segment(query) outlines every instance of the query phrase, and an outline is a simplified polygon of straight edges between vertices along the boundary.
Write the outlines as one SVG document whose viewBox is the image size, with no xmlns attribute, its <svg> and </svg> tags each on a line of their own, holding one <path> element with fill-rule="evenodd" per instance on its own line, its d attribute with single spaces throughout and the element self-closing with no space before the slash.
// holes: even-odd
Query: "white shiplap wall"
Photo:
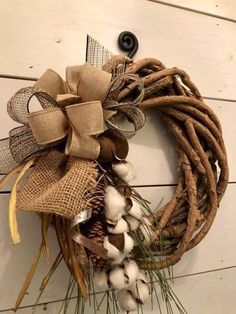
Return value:
<svg viewBox="0 0 236 314">
<path fill-rule="evenodd" d="M 182 277 L 175 280 L 173 288 L 190 314 L 232 314 L 236 312 L 235 286 L 236 274 L 236 255 L 234 249 L 236 245 L 235 222 L 236 184 L 236 168 L 234 164 L 236 153 L 234 146 L 236 139 L 236 127 L 235 123 L 236 109 L 235 104 L 236 62 L 235 58 L 236 44 L 236 24 L 225 20 L 170 7 L 157 3 L 141 0 L 96 1 L 74 0 L 29 1 L 25 0 L 0 0 L 0 74 L 39 77 L 47 67 L 51 67 L 63 75 L 66 66 L 84 62 L 87 32 L 93 36 L 114 53 L 118 52 L 116 43 L 119 33 L 124 30 L 133 31 L 139 39 L 140 47 L 136 58 L 151 56 L 161 59 L 167 66 L 177 66 L 187 71 L 206 97 L 220 98 L 221 100 L 207 100 L 208 104 L 217 112 L 222 124 L 228 153 L 230 168 L 230 184 L 220 207 L 215 223 L 205 240 L 195 249 L 187 253 L 174 269 L 175 276 Z M 147 124 L 131 142 L 129 158 L 138 170 L 138 177 L 133 183 L 145 197 L 151 201 L 153 208 L 162 200 L 166 203 L 174 188 L 168 185 L 176 182 L 175 165 L 175 155 L 171 140 L 154 112 L 148 112 Z M 0 312 L 7 313 L 14 304 L 15 299 L 33 258 L 34 252 L 39 244 L 39 221 L 35 215 L 19 213 L 20 229 L 22 236 L 22 243 L 16 247 L 11 246 L 8 229 L 7 206 L 9 194 L 3 192 L 0 196 L 0 239 Z M 55 274 L 42 299 L 48 305 L 37 308 L 36 313 L 58 313 L 60 302 L 53 302 L 63 298 L 68 278 L 67 272 L 62 266 Z M 14 79 L 0 79 L 0 137 L 5 137 L 10 129 L 15 126 L 6 113 L 6 102 L 16 90 L 33 83 Z M 233 18 L 236 5 L 235 1 L 192 1 L 184 0 L 182 6 Z M 48 269 L 42 258 L 38 271 L 19 312 L 21 314 L 31 313 L 41 279 Z M 50 246 L 52 257 L 58 252 L 54 234 L 51 229 Z M 152 313 L 150 305 L 145 308 L 144 314 Z M 220 11 L 215 12 L 217 3 Z M 92 314 L 93 310 L 88 309 L 87 313 Z M 175 0 L 166 2 L 177 4 Z M 10 191 L 7 186 L 4 191 Z M 72 306 L 69 313 L 73 313 Z"/>
</svg>

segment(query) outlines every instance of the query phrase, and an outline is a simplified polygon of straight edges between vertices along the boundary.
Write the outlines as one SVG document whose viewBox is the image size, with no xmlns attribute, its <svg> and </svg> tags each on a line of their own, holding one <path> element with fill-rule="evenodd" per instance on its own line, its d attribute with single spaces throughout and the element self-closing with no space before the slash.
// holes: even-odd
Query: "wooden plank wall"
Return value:
<svg viewBox="0 0 236 314">
<path fill-rule="evenodd" d="M 38 77 L 49 67 L 64 75 L 65 66 L 83 63 L 85 59 L 86 35 L 90 34 L 111 51 L 118 54 L 117 39 L 120 32 L 126 30 L 133 31 L 139 39 L 140 47 L 135 59 L 151 56 L 162 60 L 168 67 L 176 66 L 187 71 L 193 80 L 199 87 L 207 102 L 219 116 L 223 128 L 230 166 L 230 182 L 213 227 L 204 241 L 196 248 L 187 254 L 174 268 L 175 281 L 172 286 L 190 314 L 232 314 L 236 312 L 236 252 L 235 214 L 236 192 L 236 148 L 236 126 L 235 122 L 236 110 L 236 60 L 235 55 L 236 47 L 235 0 L 187 0 L 181 1 L 181 6 L 203 12 L 195 12 L 175 7 L 180 1 L 174 0 L 152 2 L 143 0 L 119 0 L 115 1 L 57 0 L 46 1 L 10 0 L 0 0 L 0 77 L 13 75 L 14 79 L 0 78 L 0 137 L 6 137 L 10 129 L 15 126 L 6 113 L 7 100 L 20 88 L 31 84 L 34 82 L 17 79 L 17 76 Z M 147 124 L 131 141 L 129 159 L 134 165 L 138 173 L 138 177 L 133 183 L 144 197 L 150 200 L 154 209 L 162 199 L 164 203 L 171 197 L 176 179 L 176 158 L 172 141 L 155 113 L 151 111 L 147 113 Z M 9 197 L 9 185 L 0 193 L 0 257 L 0 313 L 10 313 L 20 287 L 31 264 L 35 252 L 40 242 L 39 235 L 39 219 L 34 215 L 18 213 L 22 241 L 16 248 L 11 245 L 8 228 L 7 206 Z M 42 298 L 42 306 L 38 307 L 35 313 L 58 313 L 65 293 L 68 274 L 62 265 L 55 274 Z M 42 258 L 38 271 L 19 312 L 23 314 L 32 313 L 32 306 L 37 298 L 40 281 L 48 268 Z M 58 253 L 54 232 L 50 230 L 50 249 L 52 257 Z M 145 314 L 157 313 L 156 307 L 153 313 L 149 304 L 144 310 Z M 203 13 L 217 14 L 216 18 Z M 88 309 L 87 314 L 93 313 L 93 309 Z"/>
</svg>

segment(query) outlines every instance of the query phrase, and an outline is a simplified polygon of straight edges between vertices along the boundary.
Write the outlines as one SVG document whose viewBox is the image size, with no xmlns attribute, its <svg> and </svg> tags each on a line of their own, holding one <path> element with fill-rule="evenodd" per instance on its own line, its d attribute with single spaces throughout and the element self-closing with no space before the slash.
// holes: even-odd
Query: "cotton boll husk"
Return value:
<svg viewBox="0 0 236 314">
<path fill-rule="evenodd" d="M 133 216 L 134 217 L 139 220 L 142 218 L 143 214 L 140 204 L 136 202 L 136 201 L 132 199 L 132 204 L 133 204 L 131 208 L 128 211 L 129 215 Z"/>
<path fill-rule="evenodd" d="M 124 289 L 119 291 L 118 291 L 117 295 L 121 309 L 123 309 L 125 311 L 134 311 L 138 309 L 138 305 L 136 301 L 133 297 L 131 293 L 128 290 Z"/>
<path fill-rule="evenodd" d="M 130 261 L 125 263 L 124 266 L 124 271 L 127 276 L 129 279 L 129 285 L 131 285 L 137 278 L 139 271 L 139 269 L 137 265 L 134 260 L 133 262 L 132 260 Z"/>
<path fill-rule="evenodd" d="M 115 173 L 121 178 L 123 178 L 128 175 L 129 171 L 129 166 L 127 162 L 120 162 L 122 163 L 112 164 L 112 168 Z"/>
<path fill-rule="evenodd" d="M 121 218 L 124 213 L 126 204 L 125 199 L 113 186 L 107 186 L 105 189 L 105 214 L 107 218 L 113 220 L 117 220 Z"/>
<path fill-rule="evenodd" d="M 134 241 L 125 231 L 124 236 L 124 252 L 127 256 L 133 249 L 134 245 Z"/>
<path fill-rule="evenodd" d="M 109 227 L 107 228 L 109 233 L 116 234 L 120 234 L 126 232 L 130 231 L 129 230 L 129 227 L 127 222 L 122 218 L 118 220 L 116 225 L 113 227 Z"/>
<path fill-rule="evenodd" d="M 123 267 L 117 266 L 112 270 L 111 271 L 109 275 L 109 279 L 110 283 L 114 289 L 118 289 L 119 290 L 123 289 L 128 286 L 128 280 L 125 275 Z"/>
<path fill-rule="evenodd" d="M 106 272 L 107 271 L 102 271 L 100 272 L 95 272 L 94 277 L 94 281 L 95 287 L 99 289 L 100 290 L 105 290 L 109 289 L 108 282 L 108 276 Z"/>
<path fill-rule="evenodd" d="M 121 254 L 121 252 L 113 245 L 109 242 L 108 236 L 105 236 L 104 239 L 103 245 L 106 250 L 107 248 L 108 254 L 108 258 L 114 259 L 114 260 L 119 258 Z"/>
<path fill-rule="evenodd" d="M 134 216 L 127 215 L 126 214 L 125 219 L 127 222 L 129 226 L 131 231 L 132 231 L 136 230 L 139 226 L 140 225 L 140 221 L 133 217 Z"/>
</svg>

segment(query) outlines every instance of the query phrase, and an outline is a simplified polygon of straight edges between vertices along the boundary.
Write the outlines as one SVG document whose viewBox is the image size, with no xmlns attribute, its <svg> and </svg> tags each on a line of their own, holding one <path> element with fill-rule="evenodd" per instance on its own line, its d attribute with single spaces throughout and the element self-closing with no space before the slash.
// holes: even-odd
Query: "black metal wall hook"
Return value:
<svg viewBox="0 0 236 314">
<path fill-rule="evenodd" d="M 123 51 L 128 52 L 127 56 L 130 58 L 134 58 L 133 57 L 136 53 L 138 49 L 139 45 L 137 37 L 131 32 L 127 31 L 125 31 L 121 33 L 118 38 L 118 42 L 119 48 Z"/>
</svg>

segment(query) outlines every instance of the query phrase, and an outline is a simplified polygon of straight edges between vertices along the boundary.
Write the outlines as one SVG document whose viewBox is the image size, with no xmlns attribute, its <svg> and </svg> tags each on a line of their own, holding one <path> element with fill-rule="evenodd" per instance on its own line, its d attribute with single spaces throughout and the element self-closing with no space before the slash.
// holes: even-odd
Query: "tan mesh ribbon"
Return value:
<svg viewBox="0 0 236 314">
<path fill-rule="evenodd" d="M 0 141 L 0 172 L 5 174 L 17 165 L 34 157 L 42 154 L 63 145 L 66 154 L 82 158 L 95 159 L 99 156 L 100 147 L 96 139 L 96 135 L 104 131 L 104 120 L 108 127 L 119 136 L 128 138 L 135 134 L 135 132 L 143 126 L 145 122 L 145 116 L 137 107 L 143 96 L 143 87 L 141 81 L 137 75 L 123 74 L 111 81 L 111 74 L 96 68 L 88 64 L 81 66 L 68 67 L 66 71 L 66 79 L 65 83 L 56 72 L 49 70 L 39 79 L 33 87 L 24 88 L 17 92 L 11 99 L 8 104 L 8 112 L 12 119 L 23 125 L 10 131 L 9 138 Z M 127 103 L 118 103 L 116 97 L 122 87 L 131 81 L 135 81 L 140 88 L 140 92 L 137 98 L 131 100 Z M 129 118 L 134 126 L 134 130 L 130 131 L 122 129 L 119 125 L 118 120 L 121 114 Z M 43 109 L 38 112 L 30 113 L 29 107 L 30 101 L 33 96 L 37 98 Z"/>
<path fill-rule="evenodd" d="M 107 119 L 106 123 L 109 129 L 113 131 L 117 135 L 126 138 L 130 138 L 135 135 L 136 131 L 142 128 L 146 121 L 144 113 L 138 107 L 142 100 L 144 96 L 144 89 L 143 84 L 139 76 L 132 74 L 128 74 L 124 73 L 116 77 L 115 77 L 110 86 L 109 92 L 106 100 L 102 106 L 107 110 L 115 110 L 119 114 L 114 115 Z M 137 85 L 137 97 L 126 102 L 120 102 L 117 100 L 117 96 L 127 83 L 133 83 Z M 124 115 L 128 120 L 132 122 L 133 126 L 133 130 L 127 130 L 119 126 L 119 115 Z"/>
</svg>

